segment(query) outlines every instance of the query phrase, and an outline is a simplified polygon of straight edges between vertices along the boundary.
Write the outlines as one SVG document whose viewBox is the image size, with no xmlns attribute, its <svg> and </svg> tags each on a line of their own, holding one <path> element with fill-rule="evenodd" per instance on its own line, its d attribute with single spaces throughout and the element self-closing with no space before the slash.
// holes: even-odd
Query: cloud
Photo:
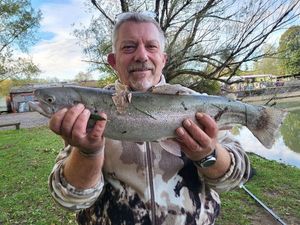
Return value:
<svg viewBox="0 0 300 225">
<path fill-rule="evenodd" d="M 72 79 L 77 74 L 81 71 L 85 71 L 88 65 L 82 61 L 83 57 L 80 48 L 76 44 L 76 40 L 71 38 L 66 38 L 58 40 L 43 41 L 34 47 L 31 54 L 34 62 L 38 65 L 42 72 L 42 77 L 56 77 L 62 80 L 67 79 Z"/>
<path fill-rule="evenodd" d="M 49 78 L 56 77 L 62 80 L 69 79 L 73 79 L 78 73 L 87 71 L 88 64 L 82 61 L 84 58 L 81 47 L 75 42 L 79 41 L 72 35 L 74 29 L 73 24 L 88 24 L 92 15 L 91 13 L 87 13 L 83 1 L 74 0 L 66 2 L 64 1 L 54 3 L 52 2 L 41 2 L 39 7 L 42 12 L 43 16 L 41 23 L 41 41 L 31 48 L 30 53 L 34 62 L 38 65 L 42 72 L 41 75 L 42 78 L 51 77 Z"/>
</svg>

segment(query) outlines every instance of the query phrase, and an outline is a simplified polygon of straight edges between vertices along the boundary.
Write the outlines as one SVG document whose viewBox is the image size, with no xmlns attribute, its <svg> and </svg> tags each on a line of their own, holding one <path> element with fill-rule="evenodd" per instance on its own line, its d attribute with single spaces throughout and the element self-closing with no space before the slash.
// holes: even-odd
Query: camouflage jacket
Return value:
<svg viewBox="0 0 300 225">
<path fill-rule="evenodd" d="M 202 224 L 214 224 L 220 210 L 220 201 L 218 192 L 226 191 L 238 186 L 247 181 L 250 169 L 248 158 L 239 143 L 227 132 L 221 131 L 218 140 L 221 145 L 229 151 L 231 158 L 231 166 L 224 176 L 217 179 L 209 179 L 201 175 L 192 161 L 181 152 L 172 151 L 172 143 L 152 142 L 137 143 L 113 140 L 106 138 L 104 165 L 102 171 L 103 177 L 93 189 L 79 190 L 66 182 L 63 176 L 63 163 L 72 150 L 71 146 L 65 147 L 59 154 L 55 165 L 49 178 L 49 185 L 52 196 L 63 207 L 77 211 L 77 220 L 79 224 L 101 224 L 105 225 L 132 224 L 148 225 L 153 224 L 157 225 Z"/>
</svg>

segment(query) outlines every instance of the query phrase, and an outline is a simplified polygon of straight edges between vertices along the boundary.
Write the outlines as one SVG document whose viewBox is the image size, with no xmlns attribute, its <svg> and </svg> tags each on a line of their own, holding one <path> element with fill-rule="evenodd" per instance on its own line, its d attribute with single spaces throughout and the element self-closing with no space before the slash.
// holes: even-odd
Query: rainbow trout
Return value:
<svg viewBox="0 0 300 225">
<path fill-rule="evenodd" d="M 189 94 L 177 92 L 172 94 L 160 93 L 153 90 L 145 93 L 139 92 L 131 92 L 123 91 L 118 93 L 113 90 L 95 88 L 75 87 L 68 86 L 66 87 L 54 87 L 39 89 L 35 90 L 35 96 L 40 103 L 31 102 L 29 107 L 50 118 L 52 114 L 65 107 L 69 107 L 82 102 L 91 112 L 90 122 L 92 123 L 101 118 L 96 113 L 104 111 L 107 115 L 107 124 L 104 135 L 105 136 L 112 139 L 138 142 L 145 141 L 158 141 L 175 137 L 175 129 L 181 126 L 184 119 L 189 118 L 195 121 L 195 112 L 201 112 L 206 113 L 216 120 L 219 128 L 225 127 L 229 125 L 239 124 L 247 127 L 260 142 L 267 148 L 271 148 L 275 140 L 275 136 L 287 112 L 282 110 L 261 106 L 256 106 L 244 103 L 223 97 L 197 94 L 193 93 Z"/>
</svg>

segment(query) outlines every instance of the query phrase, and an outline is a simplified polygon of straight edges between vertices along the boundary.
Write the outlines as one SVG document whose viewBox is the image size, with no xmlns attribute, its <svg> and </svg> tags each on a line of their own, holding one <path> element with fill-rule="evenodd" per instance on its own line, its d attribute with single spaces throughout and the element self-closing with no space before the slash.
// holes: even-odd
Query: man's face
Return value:
<svg viewBox="0 0 300 225">
<path fill-rule="evenodd" d="M 130 86 L 133 90 L 140 91 L 146 91 L 160 81 L 162 70 L 166 62 L 166 54 L 162 51 L 160 43 L 160 35 L 155 25 L 151 23 L 144 23 L 126 22 L 119 28 L 116 44 L 116 49 L 114 54 L 109 54 L 108 61 L 112 67 L 116 70 L 122 83 Z"/>
</svg>

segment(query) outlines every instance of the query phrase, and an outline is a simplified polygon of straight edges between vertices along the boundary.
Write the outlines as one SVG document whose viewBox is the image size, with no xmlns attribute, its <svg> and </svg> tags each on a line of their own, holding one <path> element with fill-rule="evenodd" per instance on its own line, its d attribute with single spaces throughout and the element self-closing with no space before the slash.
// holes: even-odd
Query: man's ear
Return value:
<svg viewBox="0 0 300 225">
<path fill-rule="evenodd" d="M 164 53 L 163 55 L 163 59 L 164 67 L 168 61 L 168 57 L 166 53 Z"/>
<path fill-rule="evenodd" d="M 116 62 L 115 58 L 115 54 L 113 53 L 109 53 L 107 57 L 107 61 L 110 65 L 111 66 L 115 69 Z"/>
</svg>

